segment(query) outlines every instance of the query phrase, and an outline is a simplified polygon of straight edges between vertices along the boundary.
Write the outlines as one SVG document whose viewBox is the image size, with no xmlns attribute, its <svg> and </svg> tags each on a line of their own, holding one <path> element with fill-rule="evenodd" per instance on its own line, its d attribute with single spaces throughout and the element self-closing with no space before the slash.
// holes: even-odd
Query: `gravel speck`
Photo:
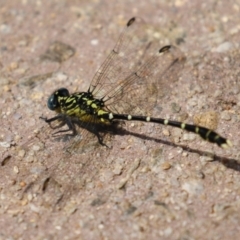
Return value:
<svg viewBox="0 0 240 240">
<path fill-rule="evenodd" d="M 202 183 L 202 182 L 195 180 L 191 180 L 189 181 L 188 181 L 184 183 L 183 182 L 182 189 L 184 190 L 191 196 L 200 194 L 203 191 L 204 187 Z"/>
<path fill-rule="evenodd" d="M 91 41 L 91 45 L 95 46 L 99 44 L 99 43 L 98 39 L 92 39 Z"/>
<path fill-rule="evenodd" d="M 13 169 L 14 173 L 18 174 L 19 172 L 19 168 L 16 166 L 15 165 Z"/>
<path fill-rule="evenodd" d="M 222 114 L 221 112 L 221 117 L 223 120 L 230 121 L 231 119 L 231 115 L 227 112 L 223 112 Z"/>
<path fill-rule="evenodd" d="M 190 133 L 184 133 L 182 139 L 185 141 L 194 141 L 196 138 L 196 134 Z"/>
<path fill-rule="evenodd" d="M 220 53 L 229 51 L 233 48 L 233 44 L 230 42 L 225 42 L 219 45 L 219 46 L 212 50 L 212 52 L 216 52 Z"/>
</svg>

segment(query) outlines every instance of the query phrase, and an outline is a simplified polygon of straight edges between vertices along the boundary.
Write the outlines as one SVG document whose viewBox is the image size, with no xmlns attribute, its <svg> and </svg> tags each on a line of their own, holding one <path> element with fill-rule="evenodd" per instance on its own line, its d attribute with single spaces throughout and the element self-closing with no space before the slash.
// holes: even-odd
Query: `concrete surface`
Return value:
<svg viewBox="0 0 240 240">
<path fill-rule="evenodd" d="M 239 146 L 240 140 L 240 1 L 213 1 L 189 1 L 185 0 L 165 1 L 74 1 L 43 1 L 17 0 L 7 1 L 0 0 L 0 107 L 0 162 L 0 239 L 238 239 L 240 231 L 240 162 Z M 53 130 L 38 117 L 42 116 L 49 117 L 55 116 L 46 106 L 47 97 L 58 87 L 67 87 L 71 91 L 86 91 L 94 74 L 112 48 L 127 21 L 133 16 L 139 16 L 148 23 L 154 36 L 161 46 L 172 43 L 178 46 L 186 57 L 186 63 L 178 80 L 171 86 L 171 92 L 159 101 L 160 116 L 192 123 L 196 119 L 201 122 L 207 122 L 219 133 L 232 141 L 233 147 L 225 150 L 207 142 L 192 134 L 173 128 L 140 123 L 130 123 L 123 124 L 124 131 L 114 135 L 105 136 L 108 147 L 101 146 L 85 132 L 87 139 L 82 152 L 67 154 L 63 149 L 68 143 L 54 139 L 52 135 Z"/>
</svg>

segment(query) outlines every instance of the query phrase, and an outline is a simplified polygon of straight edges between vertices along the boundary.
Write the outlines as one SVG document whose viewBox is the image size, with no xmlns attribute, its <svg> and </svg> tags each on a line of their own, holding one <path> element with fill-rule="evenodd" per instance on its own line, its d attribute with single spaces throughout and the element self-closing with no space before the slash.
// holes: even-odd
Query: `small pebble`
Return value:
<svg viewBox="0 0 240 240">
<path fill-rule="evenodd" d="M 19 168 L 16 166 L 14 166 L 13 169 L 14 172 L 18 174 L 19 172 Z"/>
<path fill-rule="evenodd" d="M 222 119 L 227 121 L 231 120 L 231 117 L 229 113 L 227 112 L 223 112 L 221 115 L 221 117 Z"/>
<path fill-rule="evenodd" d="M 225 42 L 221 44 L 220 45 L 211 51 L 221 53 L 223 52 L 226 52 L 232 49 L 233 48 L 233 44 L 230 42 Z"/>
<path fill-rule="evenodd" d="M 161 166 L 161 167 L 163 170 L 167 170 L 171 168 L 171 164 L 168 162 L 164 162 Z"/>
<path fill-rule="evenodd" d="M 91 41 L 91 45 L 95 46 L 98 45 L 99 41 L 96 39 L 92 39 Z"/>
</svg>

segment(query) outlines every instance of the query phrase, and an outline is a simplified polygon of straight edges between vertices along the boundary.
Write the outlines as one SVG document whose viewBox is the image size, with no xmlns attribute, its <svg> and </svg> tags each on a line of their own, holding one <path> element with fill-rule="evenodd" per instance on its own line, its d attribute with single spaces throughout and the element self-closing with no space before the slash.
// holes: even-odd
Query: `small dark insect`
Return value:
<svg viewBox="0 0 240 240">
<path fill-rule="evenodd" d="M 148 108 L 145 112 L 155 107 L 158 90 L 160 88 L 156 82 L 155 71 L 160 72 L 160 76 L 166 78 L 168 72 L 174 72 L 174 66 L 178 64 L 182 60 L 177 49 L 175 47 L 168 45 L 161 48 L 155 53 L 145 59 L 145 53 L 147 53 L 149 44 L 145 41 L 145 37 L 140 28 L 144 22 L 138 18 L 131 18 L 117 41 L 116 45 L 95 75 L 87 92 L 78 92 L 70 94 L 66 88 L 61 88 L 54 92 L 49 98 L 47 104 L 49 109 L 54 111 L 59 114 L 50 119 L 42 118 L 46 122 L 50 124 L 56 121 L 61 122 L 55 129 L 67 125 L 68 129 L 59 131 L 56 133 L 71 131 L 72 135 L 78 135 L 75 124 L 77 122 L 84 128 L 90 125 L 92 126 L 100 124 L 108 126 L 119 120 L 149 122 L 177 127 L 197 134 L 205 140 L 214 143 L 223 148 L 231 147 L 231 142 L 210 129 L 203 127 L 165 119 L 153 117 L 149 115 L 134 114 L 136 108 Z"/>
</svg>

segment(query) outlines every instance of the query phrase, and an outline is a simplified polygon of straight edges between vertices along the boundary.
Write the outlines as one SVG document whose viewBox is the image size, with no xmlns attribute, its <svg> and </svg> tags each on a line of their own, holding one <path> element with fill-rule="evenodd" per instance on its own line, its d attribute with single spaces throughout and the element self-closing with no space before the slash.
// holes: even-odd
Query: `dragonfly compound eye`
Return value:
<svg viewBox="0 0 240 240">
<path fill-rule="evenodd" d="M 54 111 L 55 110 L 60 107 L 60 102 L 59 102 L 62 97 L 68 97 L 70 95 L 68 90 L 65 88 L 61 88 L 59 89 L 52 94 L 49 98 L 47 102 L 47 105 L 49 109 Z"/>
</svg>

